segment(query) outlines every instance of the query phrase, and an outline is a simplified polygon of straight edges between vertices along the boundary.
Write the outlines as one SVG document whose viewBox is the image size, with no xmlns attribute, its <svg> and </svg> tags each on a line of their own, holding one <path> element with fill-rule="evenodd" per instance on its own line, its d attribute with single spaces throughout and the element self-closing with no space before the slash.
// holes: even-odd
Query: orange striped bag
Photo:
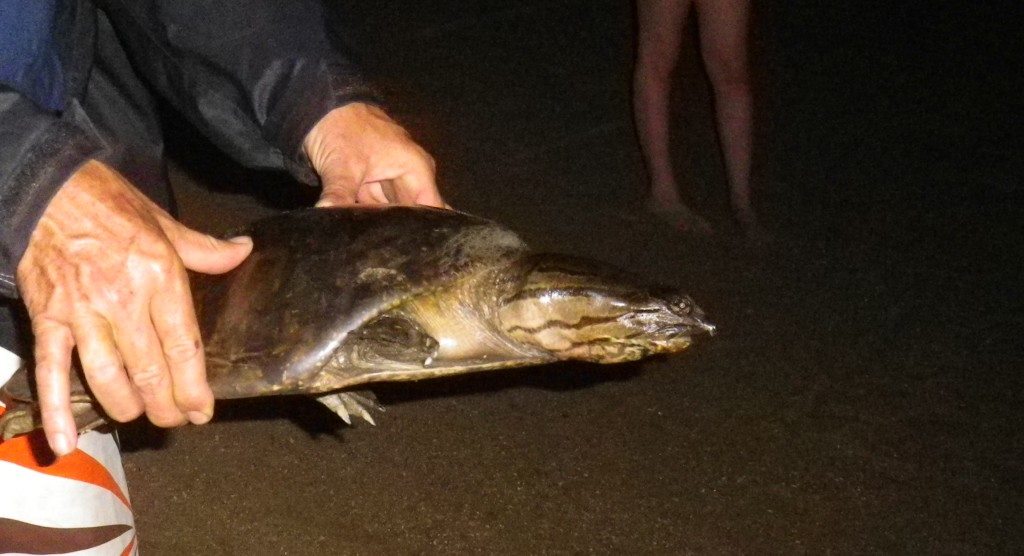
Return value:
<svg viewBox="0 0 1024 556">
<path fill-rule="evenodd" d="M 75 452 L 55 460 L 41 431 L 0 443 L 0 554 L 73 554 L 77 556 L 125 556 L 138 554 L 135 527 L 119 452 L 112 434 L 93 432 L 81 435 Z M 0 383 L 5 382 L 7 377 L 0 377 Z"/>
</svg>

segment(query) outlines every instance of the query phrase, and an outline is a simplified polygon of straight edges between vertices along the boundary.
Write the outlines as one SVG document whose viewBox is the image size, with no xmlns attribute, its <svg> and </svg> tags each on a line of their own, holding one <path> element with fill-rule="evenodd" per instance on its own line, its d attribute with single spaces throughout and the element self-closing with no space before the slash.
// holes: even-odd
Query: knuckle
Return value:
<svg viewBox="0 0 1024 556">
<path fill-rule="evenodd" d="M 431 174 L 435 172 L 436 168 L 436 162 L 434 158 L 423 149 L 417 145 L 415 152 L 418 156 L 413 157 L 413 163 L 423 171 Z"/>
<path fill-rule="evenodd" d="M 145 248 L 135 253 L 129 258 L 128 265 L 129 272 L 137 277 L 148 279 L 155 277 L 163 277 L 173 273 L 178 262 L 177 254 L 168 242 L 154 239 L 148 242 Z"/>
<path fill-rule="evenodd" d="M 74 342 L 70 331 L 65 323 L 47 318 L 34 318 L 32 322 L 32 330 L 35 338 L 37 366 L 49 366 L 58 356 L 70 351 Z"/>
<path fill-rule="evenodd" d="M 153 364 L 136 370 L 130 373 L 132 383 L 137 390 L 144 395 L 151 395 L 169 386 L 169 384 L 167 372 L 159 365 Z"/>
<path fill-rule="evenodd" d="M 197 339 L 182 339 L 182 340 L 170 342 L 164 347 L 164 351 L 167 361 L 173 365 L 181 364 L 191 362 L 201 355 L 202 351 L 201 346 L 201 342 Z"/>
<path fill-rule="evenodd" d="M 93 289 L 89 294 L 90 305 L 98 308 L 102 310 L 112 307 L 118 307 L 124 305 L 131 297 L 131 289 L 118 284 L 104 284 Z"/>
<path fill-rule="evenodd" d="M 93 361 L 83 362 L 84 371 L 90 384 L 101 385 L 105 385 L 115 383 L 123 371 L 120 361 L 112 360 L 101 360 L 99 361 Z"/>
<path fill-rule="evenodd" d="M 61 366 L 55 355 L 43 352 L 36 354 L 35 359 L 36 363 L 33 372 L 36 378 L 37 384 L 43 379 L 52 379 L 68 373 L 69 369 Z"/>
<path fill-rule="evenodd" d="M 51 396 L 47 396 L 39 400 L 39 408 L 42 415 L 58 415 L 68 410 L 69 406 L 69 400 Z"/>
<path fill-rule="evenodd" d="M 162 256 L 162 257 L 154 259 L 149 262 L 149 272 L 155 277 L 162 280 L 167 280 L 176 274 L 175 259 L 168 256 Z"/>
<path fill-rule="evenodd" d="M 54 335 L 59 333 L 67 327 L 55 319 L 40 315 L 33 319 L 32 320 L 32 327 L 35 337 Z"/>
</svg>

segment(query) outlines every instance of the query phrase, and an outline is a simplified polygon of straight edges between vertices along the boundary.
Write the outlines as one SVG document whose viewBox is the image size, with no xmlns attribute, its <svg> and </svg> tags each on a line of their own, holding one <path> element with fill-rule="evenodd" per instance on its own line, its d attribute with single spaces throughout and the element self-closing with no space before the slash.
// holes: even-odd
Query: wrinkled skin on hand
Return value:
<svg viewBox="0 0 1024 556">
<path fill-rule="evenodd" d="M 447 206 L 439 194 L 435 179 L 435 163 L 431 156 L 413 140 L 405 130 L 378 108 L 360 103 L 354 103 L 333 110 L 323 117 L 306 136 L 303 145 L 310 162 L 321 178 L 323 190 L 317 206 L 344 206 L 358 204 L 382 204 L 425 205 L 439 207 Z"/>
<path fill-rule="evenodd" d="M 237 266 L 252 251 L 249 237 L 223 241 L 186 228 L 141 194 L 117 172 L 94 160 L 82 166 L 60 189 L 42 215 L 17 270 L 18 287 L 28 309 L 35 337 L 35 373 L 44 429 L 51 448 L 58 455 L 68 454 L 76 446 L 77 434 L 69 403 L 69 374 L 73 347 L 77 348 L 87 382 L 108 415 L 118 421 L 129 421 L 144 412 L 153 423 L 163 426 L 208 422 L 213 412 L 213 396 L 206 381 L 202 345 L 191 298 L 186 269 L 209 273 L 223 273 Z"/>
</svg>

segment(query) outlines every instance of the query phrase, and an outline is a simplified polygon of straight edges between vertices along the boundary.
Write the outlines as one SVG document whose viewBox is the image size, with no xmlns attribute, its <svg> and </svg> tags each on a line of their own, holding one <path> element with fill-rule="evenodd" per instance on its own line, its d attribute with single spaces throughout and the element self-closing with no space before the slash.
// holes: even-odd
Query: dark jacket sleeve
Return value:
<svg viewBox="0 0 1024 556">
<path fill-rule="evenodd" d="M 15 271 L 38 219 L 60 187 L 79 166 L 91 158 L 98 157 L 105 148 L 98 140 L 69 121 L 53 113 L 42 110 L 18 92 L 0 87 L 0 295 L 16 296 Z"/>
<path fill-rule="evenodd" d="M 376 97 L 352 64 L 332 45 L 325 30 L 321 3 L 307 0 L 106 0 L 99 3 L 113 23 L 138 73 L 217 145 L 240 162 L 253 167 L 286 168 L 305 183 L 317 183 L 300 145 L 314 124 L 331 109 L 355 101 L 376 102 Z"/>
</svg>

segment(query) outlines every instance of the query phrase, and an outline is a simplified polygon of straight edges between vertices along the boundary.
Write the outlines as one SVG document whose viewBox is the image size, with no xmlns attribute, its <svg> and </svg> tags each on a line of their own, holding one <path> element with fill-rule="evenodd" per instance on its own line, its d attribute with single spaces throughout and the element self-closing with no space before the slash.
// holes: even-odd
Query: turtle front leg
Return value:
<svg viewBox="0 0 1024 556">
<path fill-rule="evenodd" d="M 344 420 L 347 424 L 352 425 L 351 415 L 356 415 L 372 425 L 376 425 L 375 421 L 367 409 L 368 407 L 384 413 L 385 409 L 374 400 L 353 392 L 338 392 L 318 397 L 317 400 L 322 403 Z"/>
<path fill-rule="evenodd" d="M 29 433 L 42 427 L 42 422 L 38 406 L 34 401 L 28 401 L 4 399 L 5 411 L 0 417 L 0 438 L 7 440 L 13 437 Z M 93 404 L 93 400 L 88 395 L 71 395 L 71 409 L 79 434 L 93 430 L 109 422 Z"/>
<path fill-rule="evenodd" d="M 22 366 L 0 389 L 0 402 L 6 407 L 0 418 L 0 437 L 4 440 L 43 428 L 38 403 L 35 398 L 35 390 L 28 369 Z M 88 394 L 81 380 L 77 368 L 70 376 L 70 407 L 79 433 L 88 432 L 108 422 L 93 398 Z"/>
</svg>

